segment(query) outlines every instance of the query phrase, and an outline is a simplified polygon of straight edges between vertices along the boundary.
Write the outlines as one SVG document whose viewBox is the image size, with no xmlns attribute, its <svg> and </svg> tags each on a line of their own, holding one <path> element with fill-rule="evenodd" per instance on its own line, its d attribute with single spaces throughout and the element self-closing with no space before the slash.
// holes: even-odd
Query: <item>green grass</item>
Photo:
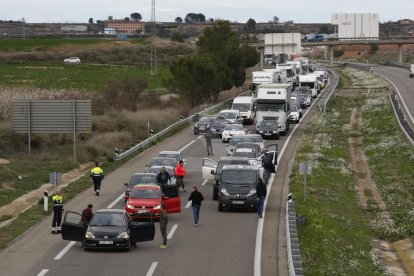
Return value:
<svg viewBox="0 0 414 276">
<path fill-rule="evenodd" d="M 0 39 L 0 51 L 7 52 L 18 51 L 22 51 L 41 50 L 73 45 L 74 46 L 79 46 L 95 44 L 100 44 L 117 43 L 116 38 L 33 38 L 29 39 Z M 126 40 L 130 43 L 135 44 L 142 44 L 145 40 L 141 38 L 133 38 L 133 39 Z"/>
<path fill-rule="evenodd" d="M 88 91 L 99 91 L 103 89 L 108 79 L 113 78 L 118 78 L 126 74 L 149 77 L 149 89 L 160 89 L 165 87 L 163 80 L 171 76 L 168 67 L 158 67 L 158 76 L 151 76 L 149 67 L 133 67 L 80 64 L 62 64 L 44 63 L 10 64 L 2 63 L 0 66 L 0 83 L 2 87 L 24 87 L 55 90 L 62 89 Z"/>
<path fill-rule="evenodd" d="M 413 235 L 414 224 L 412 218 L 413 203 L 414 151 L 404 138 L 399 128 L 384 90 L 378 89 L 367 95 L 342 96 L 341 90 L 336 92 L 338 96 L 331 97 L 327 112 L 318 114 L 321 118 L 306 128 L 297 153 L 289 187 L 295 198 L 297 214 L 306 218 L 308 225 L 299 228 L 299 237 L 304 266 L 305 275 L 380 275 L 384 274 L 372 249 L 371 240 L 375 238 L 386 239 L 392 241 Z M 361 208 L 355 187 L 349 149 L 348 137 L 364 136 L 364 146 L 374 178 L 389 209 L 396 224 L 394 228 L 378 219 L 368 220 L 377 216 L 379 209 L 374 204 L 365 210 Z M 357 133 L 350 123 L 351 109 L 362 106 L 363 128 Z M 307 197 L 304 201 L 303 175 L 299 174 L 298 164 L 305 161 L 312 162 L 312 174 L 307 177 Z M 353 85 L 346 76 L 342 82 L 343 89 Z M 342 77 L 346 72 L 340 72 Z"/>
</svg>

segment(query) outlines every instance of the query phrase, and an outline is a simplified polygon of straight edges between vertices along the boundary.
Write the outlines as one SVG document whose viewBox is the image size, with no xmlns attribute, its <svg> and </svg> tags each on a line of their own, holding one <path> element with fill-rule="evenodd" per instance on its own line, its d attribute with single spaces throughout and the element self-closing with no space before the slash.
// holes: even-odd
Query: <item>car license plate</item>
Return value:
<svg viewBox="0 0 414 276">
<path fill-rule="evenodd" d="M 203 127 L 199 127 L 199 130 L 205 130 L 205 128 Z"/>
<path fill-rule="evenodd" d="M 244 204 L 244 201 L 232 201 L 233 204 L 239 204 L 237 205 Z"/>
<path fill-rule="evenodd" d="M 148 213 L 149 211 L 145 209 L 141 210 L 137 210 L 139 211 L 136 213 L 140 214 L 144 213 Z"/>
<path fill-rule="evenodd" d="M 104 244 L 108 245 L 109 244 L 113 244 L 113 241 L 99 241 L 99 244 Z"/>
<path fill-rule="evenodd" d="M 266 136 L 270 136 L 272 134 L 270 133 L 265 133 Z"/>
</svg>

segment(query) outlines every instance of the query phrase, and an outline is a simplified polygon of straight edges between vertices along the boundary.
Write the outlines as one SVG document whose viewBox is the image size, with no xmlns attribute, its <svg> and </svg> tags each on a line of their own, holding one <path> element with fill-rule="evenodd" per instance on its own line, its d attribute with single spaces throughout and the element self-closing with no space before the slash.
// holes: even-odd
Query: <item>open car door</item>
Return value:
<svg viewBox="0 0 414 276">
<path fill-rule="evenodd" d="M 266 147 L 266 148 L 268 151 L 269 156 L 271 157 L 272 161 L 275 166 L 277 165 L 278 153 L 278 144 L 272 144 Z"/>
<path fill-rule="evenodd" d="M 133 242 L 138 242 L 151 241 L 154 239 L 155 231 L 155 226 L 153 222 L 148 222 L 140 223 L 132 222 L 130 226 L 130 235 Z"/>
<path fill-rule="evenodd" d="M 181 212 L 181 200 L 179 196 L 171 197 L 167 195 L 164 195 L 162 201 L 163 204 L 165 204 L 167 213 L 169 214 L 172 213 L 177 213 Z"/>
<path fill-rule="evenodd" d="M 261 158 L 263 157 L 261 155 L 259 158 L 253 159 L 249 159 L 249 164 L 253 166 L 257 166 L 255 167 L 257 168 L 259 173 L 259 176 L 262 180 L 264 177 L 264 169 L 262 163 L 263 163 Z"/>
<path fill-rule="evenodd" d="M 67 211 L 64 216 L 63 222 L 61 226 L 61 231 L 62 239 L 65 240 L 75 241 L 79 242 L 83 242 L 85 235 L 87 227 L 86 223 L 81 221 L 81 215 L 78 213 L 70 211 Z"/>
<path fill-rule="evenodd" d="M 203 158 L 202 165 L 202 171 L 203 179 L 209 179 L 213 180 L 215 175 L 210 172 L 213 170 L 215 171 L 217 167 L 217 162 L 211 159 L 205 158 Z"/>
</svg>

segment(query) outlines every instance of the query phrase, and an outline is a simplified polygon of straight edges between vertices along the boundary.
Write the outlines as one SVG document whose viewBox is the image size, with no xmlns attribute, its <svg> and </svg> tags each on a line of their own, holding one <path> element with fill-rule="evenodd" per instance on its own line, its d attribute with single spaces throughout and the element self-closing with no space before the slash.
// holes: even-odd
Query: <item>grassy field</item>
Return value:
<svg viewBox="0 0 414 276">
<path fill-rule="evenodd" d="M 65 46 L 82 46 L 96 44 L 105 44 L 116 43 L 117 40 L 114 38 L 34 38 L 30 39 L 0 39 L 0 51 L 7 52 L 18 51 L 22 51 L 39 50 L 46 49 L 57 48 Z M 138 44 L 143 43 L 144 39 L 129 39 L 127 43 Z"/>
<path fill-rule="evenodd" d="M 335 92 L 336 96 L 332 97 L 329 103 L 327 112 L 319 114 L 308 127 L 300 143 L 291 177 L 290 188 L 296 201 L 297 213 L 307 219 L 307 225 L 298 228 L 302 256 L 304 260 L 305 275 L 383 275 L 382 266 L 371 244 L 373 237 L 391 241 L 412 236 L 414 227 L 412 211 L 414 207 L 412 199 L 413 193 L 413 169 L 414 151 L 400 130 L 386 93 L 384 91 L 385 84 L 371 75 L 351 69 L 339 70 L 342 78 L 341 90 Z M 349 148 L 348 137 L 364 137 L 364 147 L 373 177 L 395 222 L 394 226 L 384 223 L 385 221 L 375 215 L 379 212 L 374 208 L 362 209 L 355 186 Z M 363 131 L 355 131 L 350 123 L 352 108 L 362 107 Z M 312 164 L 312 174 L 307 177 L 307 197 L 304 201 L 303 175 L 299 175 L 299 163 L 307 161 Z M 359 92 L 365 87 L 364 93 Z M 345 96 L 343 91 L 347 91 Z"/>
<path fill-rule="evenodd" d="M 146 76 L 149 80 L 149 89 L 155 90 L 165 87 L 163 80 L 171 76 L 168 67 L 159 67 L 157 76 L 151 76 L 151 69 L 147 67 L 121 66 L 98 65 L 84 64 L 68 64 L 38 63 L 16 64 L 0 63 L 0 86 L 5 87 L 25 87 L 54 90 L 58 89 L 88 91 L 101 91 L 106 84 L 108 79 L 113 78 L 118 78 L 127 74 L 139 76 Z"/>
</svg>

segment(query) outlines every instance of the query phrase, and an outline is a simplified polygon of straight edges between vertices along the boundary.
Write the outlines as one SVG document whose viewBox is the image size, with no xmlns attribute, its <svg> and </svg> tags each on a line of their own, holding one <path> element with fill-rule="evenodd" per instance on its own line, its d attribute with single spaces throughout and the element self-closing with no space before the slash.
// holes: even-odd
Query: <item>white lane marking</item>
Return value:
<svg viewBox="0 0 414 276">
<path fill-rule="evenodd" d="M 158 264 L 158 262 L 153 262 L 146 275 L 147 276 L 152 276 Z"/>
<path fill-rule="evenodd" d="M 196 139 L 200 139 L 204 136 L 202 135 L 201 135 L 196 138 Z"/>
<path fill-rule="evenodd" d="M 204 186 L 208 181 L 208 179 L 205 179 L 202 183 L 201 185 Z"/>
<path fill-rule="evenodd" d="M 184 149 L 185 149 L 191 145 L 195 142 L 197 141 L 195 140 L 194 140 L 190 142 L 178 151 L 182 152 Z"/>
<path fill-rule="evenodd" d="M 167 239 L 171 239 L 176 230 L 178 226 L 178 224 L 174 224 L 169 233 L 167 237 Z"/>
<path fill-rule="evenodd" d="M 192 201 L 188 201 L 185 207 L 185 208 L 189 208 L 191 205 Z"/>
<path fill-rule="evenodd" d="M 259 220 L 257 228 L 256 237 L 255 251 L 254 262 L 254 276 L 261 276 L 261 261 L 262 243 L 263 227 L 266 209 L 267 204 L 270 193 L 272 187 L 275 174 L 272 174 L 270 179 L 269 180 L 268 189 L 267 193 L 268 195 L 265 200 L 263 208 L 263 215 L 262 213 L 263 218 Z M 281 158 L 291 138 L 296 130 L 298 126 L 298 124 L 296 124 L 291 133 L 286 140 L 283 147 L 278 155 L 278 160 L 277 164 L 279 164 Z M 304 118 L 309 111 L 309 110 L 307 110 L 303 116 Z M 278 166 L 277 168 L 276 166 L 276 174 L 277 172 Z"/>
<path fill-rule="evenodd" d="M 70 241 L 72 242 L 69 242 L 66 246 L 54 259 L 55 260 L 60 260 L 63 256 L 65 254 L 69 251 L 72 246 L 77 242 L 74 241 Z"/>
<path fill-rule="evenodd" d="M 123 198 L 124 198 L 124 194 L 122 194 L 117 198 L 109 205 L 108 205 L 107 209 L 108 207 L 109 209 L 113 207 L 115 205 Z"/>
<path fill-rule="evenodd" d="M 48 270 L 49 269 L 44 269 L 39 273 L 38 272 L 37 276 L 43 276 L 47 274 Z"/>
</svg>

